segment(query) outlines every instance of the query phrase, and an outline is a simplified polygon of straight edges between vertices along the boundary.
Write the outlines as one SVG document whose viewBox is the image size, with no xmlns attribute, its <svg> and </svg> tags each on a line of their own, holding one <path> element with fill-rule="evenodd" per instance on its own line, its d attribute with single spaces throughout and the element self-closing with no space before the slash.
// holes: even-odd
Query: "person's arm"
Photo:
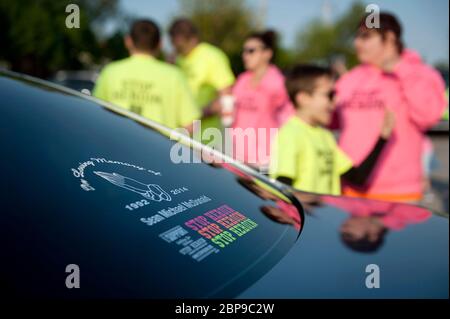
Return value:
<svg viewBox="0 0 450 319">
<path fill-rule="evenodd" d="M 202 118 L 205 118 L 216 115 L 220 115 L 222 110 L 221 99 L 222 96 L 226 95 L 231 94 L 232 90 L 231 86 L 224 89 L 218 91 L 217 98 L 211 102 L 205 107 L 203 108 L 202 113 Z"/>
<path fill-rule="evenodd" d="M 108 70 L 106 66 L 101 72 L 97 79 L 96 79 L 94 88 L 92 94 L 94 97 L 99 98 L 104 100 L 108 100 L 108 95 L 107 91 L 108 84 L 107 86 Z"/>
<path fill-rule="evenodd" d="M 344 180 L 356 186 L 363 186 L 367 181 L 372 172 L 383 149 L 387 141 L 387 140 L 382 137 L 380 137 L 377 142 L 375 146 L 369 154 L 360 165 L 356 167 L 354 166 L 344 174 L 340 176 Z"/>
<path fill-rule="evenodd" d="M 386 110 L 386 111 L 379 139 L 375 145 L 372 150 L 360 165 L 356 167 L 355 166 L 351 167 L 348 171 L 341 175 L 342 179 L 356 186 L 362 186 L 366 183 L 370 176 L 388 140 L 391 135 L 395 125 L 395 119 L 393 111 Z"/>
<path fill-rule="evenodd" d="M 275 138 L 272 148 L 271 154 L 270 169 L 269 173 L 270 177 L 288 185 L 293 186 L 295 177 L 298 177 L 297 171 L 298 161 L 301 160 L 301 154 L 298 153 L 292 136 L 285 130 L 281 128 Z"/>
<path fill-rule="evenodd" d="M 227 56 L 222 52 L 217 52 L 210 57 L 212 58 L 208 61 L 209 65 L 209 71 L 207 76 L 207 80 L 210 85 L 216 89 L 217 94 L 217 98 L 213 101 L 207 106 L 203 108 L 203 112 L 202 116 L 203 118 L 221 114 L 221 110 L 220 97 L 226 95 L 231 94 L 232 86 L 235 82 L 235 78 L 233 73 L 231 69 L 230 63 Z"/>
<path fill-rule="evenodd" d="M 434 70 L 427 66 L 423 65 L 416 67 L 411 67 L 411 65 L 401 60 L 393 69 L 393 73 L 399 82 L 402 91 L 402 95 L 408 106 L 408 114 L 411 121 L 420 129 L 425 131 L 439 121 L 445 109 L 446 103 L 444 96 L 445 86 L 442 77 Z"/>
<path fill-rule="evenodd" d="M 279 176 L 278 178 L 277 176 L 277 181 L 278 181 L 284 184 L 291 186 L 293 185 L 293 179 L 285 176 Z"/>
</svg>

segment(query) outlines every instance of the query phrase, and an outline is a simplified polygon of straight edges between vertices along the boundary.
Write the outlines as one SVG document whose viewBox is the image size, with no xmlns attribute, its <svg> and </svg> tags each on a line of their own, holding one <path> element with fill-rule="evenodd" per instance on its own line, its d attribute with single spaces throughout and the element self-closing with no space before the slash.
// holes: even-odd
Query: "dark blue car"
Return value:
<svg viewBox="0 0 450 319">
<path fill-rule="evenodd" d="M 0 293 L 8 298 L 351 298 L 448 298 L 448 255 L 449 231 L 448 218 L 416 206 L 301 193 L 267 178 L 162 126 L 119 108 L 77 92 L 29 77 L 2 71 L 0 78 L 1 213 L 0 218 L 1 261 L 0 266 Z M 174 163 L 169 155 L 174 148 L 188 152 L 197 163 Z"/>
</svg>

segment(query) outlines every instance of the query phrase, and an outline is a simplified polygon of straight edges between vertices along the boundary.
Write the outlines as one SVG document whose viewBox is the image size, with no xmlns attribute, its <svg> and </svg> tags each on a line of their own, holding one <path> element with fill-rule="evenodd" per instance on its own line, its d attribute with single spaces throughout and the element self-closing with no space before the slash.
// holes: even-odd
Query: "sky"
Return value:
<svg viewBox="0 0 450 319">
<path fill-rule="evenodd" d="M 404 28 L 404 39 L 407 47 L 417 50 L 428 63 L 449 62 L 449 0 L 378 0 L 374 1 L 362 0 L 364 4 L 377 4 L 382 11 L 387 11 L 397 14 Z M 294 46 L 296 35 L 301 28 L 306 26 L 312 19 L 319 18 L 335 19 L 350 7 L 354 0 L 246 0 L 247 4 L 254 8 L 266 7 L 265 25 L 278 31 L 281 35 L 284 45 L 288 47 Z M 123 11 L 139 18 L 146 17 L 157 21 L 161 27 L 166 29 L 173 17 L 181 15 L 179 0 L 121 0 L 120 4 Z M 168 46 L 166 38 L 165 46 Z"/>
</svg>

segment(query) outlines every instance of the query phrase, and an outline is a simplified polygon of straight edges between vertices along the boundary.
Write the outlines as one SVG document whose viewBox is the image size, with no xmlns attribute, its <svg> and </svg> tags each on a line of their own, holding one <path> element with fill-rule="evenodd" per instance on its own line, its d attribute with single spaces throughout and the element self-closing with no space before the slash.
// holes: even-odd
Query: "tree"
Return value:
<svg viewBox="0 0 450 319">
<path fill-rule="evenodd" d="M 58 1 L 46 0 L 38 0 L 34 1 L 20 0 L 11 1 L 0 0 L 0 39 L 2 43 L 2 49 L 0 55 L 0 59 L 7 61 L 13 70 L 45 78 L 58 69 L 76 69 L 82 67 L 83 57 L 89 56 L 93 60 L 100 58 L 100 51 L 92 28 L 95 23 L 99 23 L 107 17 L 113 15 L 117 7 L 117 0 L 99 0 L 95 1 L 83 0 L 62 0 Z M 80 28 L 67 28 L 65 24 L 67 14 L 65 8 L 69 3 L 77 4 L 80 9 Z"/>
<path fill-rule="evenodd" d="M 102 57 L 108 60 L 117 60 L 121 59 L 126 58 L 129 54 L 124 44 L 124 37 L 126 33 L 122 30 L 118 30 L 104 41 L 101 43 L 102 51 Z"/>
<path fill-rule="evenodd" d="M 305 30 L 299 32 L 296 41 L 297 45 L 295 49 L 297 61 L 304 63 L 318 62 L 329 63 L 336 55 L 344 56 L 349 66 L 353 66 L 357 64 L 357 60 L 353 49 L 352 40 L 356 31 L 356 26 L 365 13 L 365 6 L 359 2 L 355 2 L 348 11 L 338 18 L 336 22 L 329 24 L 317 19 L 313 20 Z"/>
</svg>

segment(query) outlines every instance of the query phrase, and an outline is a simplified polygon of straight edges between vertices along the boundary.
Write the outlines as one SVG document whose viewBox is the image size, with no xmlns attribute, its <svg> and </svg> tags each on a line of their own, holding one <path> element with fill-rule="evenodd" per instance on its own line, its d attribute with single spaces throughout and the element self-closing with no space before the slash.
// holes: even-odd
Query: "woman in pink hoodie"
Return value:
<svg viewBox="0 0 450 319">
<path fill-rule="evenodd" d="M 294 113 L 294 108 L 291 104 L 284 84 L 285 80 L 283 74 L 272 62 L 276 48 L 276 34 L 272 31 L 254 33 L 248 36 L 244 44 L 242 56 L 246 71 L 239 76 L 232 90 L 236 105 L 232 127 L 235 133 L 233 141 L 234 149 L 234 158 L 263 171 L 267 170 L 270 160 L 270 146 L 277 129 L 283 124 L 286 119 Z M 246 140 L 245 135 L 237 136 L 241 129 L 246 132 L 253 131 L 256 138 Z"/>
<path fill-rule="evenodd" d="M 403 202 L 418 202 L 422 196 L 422 147 L 425 131 L 437 122 L 443 113 L 445 105 L 443 80 L 437 72 L 422 62 L 418 54 L 403 48 L 401 27 L 395 16 L 385 13 L 380 13 L 380 27 L 371 29 L 367 27 L 365 17 L 360 23 L 355 41 L 356 53 L 361 64 L 342 77 L 337 84 L 338 111 L 341 127 L 340 146 L 353 160 L 358 165 L 368 154 L 378 139 L 380 126 L 387 107 L 395 112 L 396 124 L 392 137 L 384 149 L 374 170 L 367 184 L 361 189 L 344 185 L 344 195 Z"/>
</svg>

